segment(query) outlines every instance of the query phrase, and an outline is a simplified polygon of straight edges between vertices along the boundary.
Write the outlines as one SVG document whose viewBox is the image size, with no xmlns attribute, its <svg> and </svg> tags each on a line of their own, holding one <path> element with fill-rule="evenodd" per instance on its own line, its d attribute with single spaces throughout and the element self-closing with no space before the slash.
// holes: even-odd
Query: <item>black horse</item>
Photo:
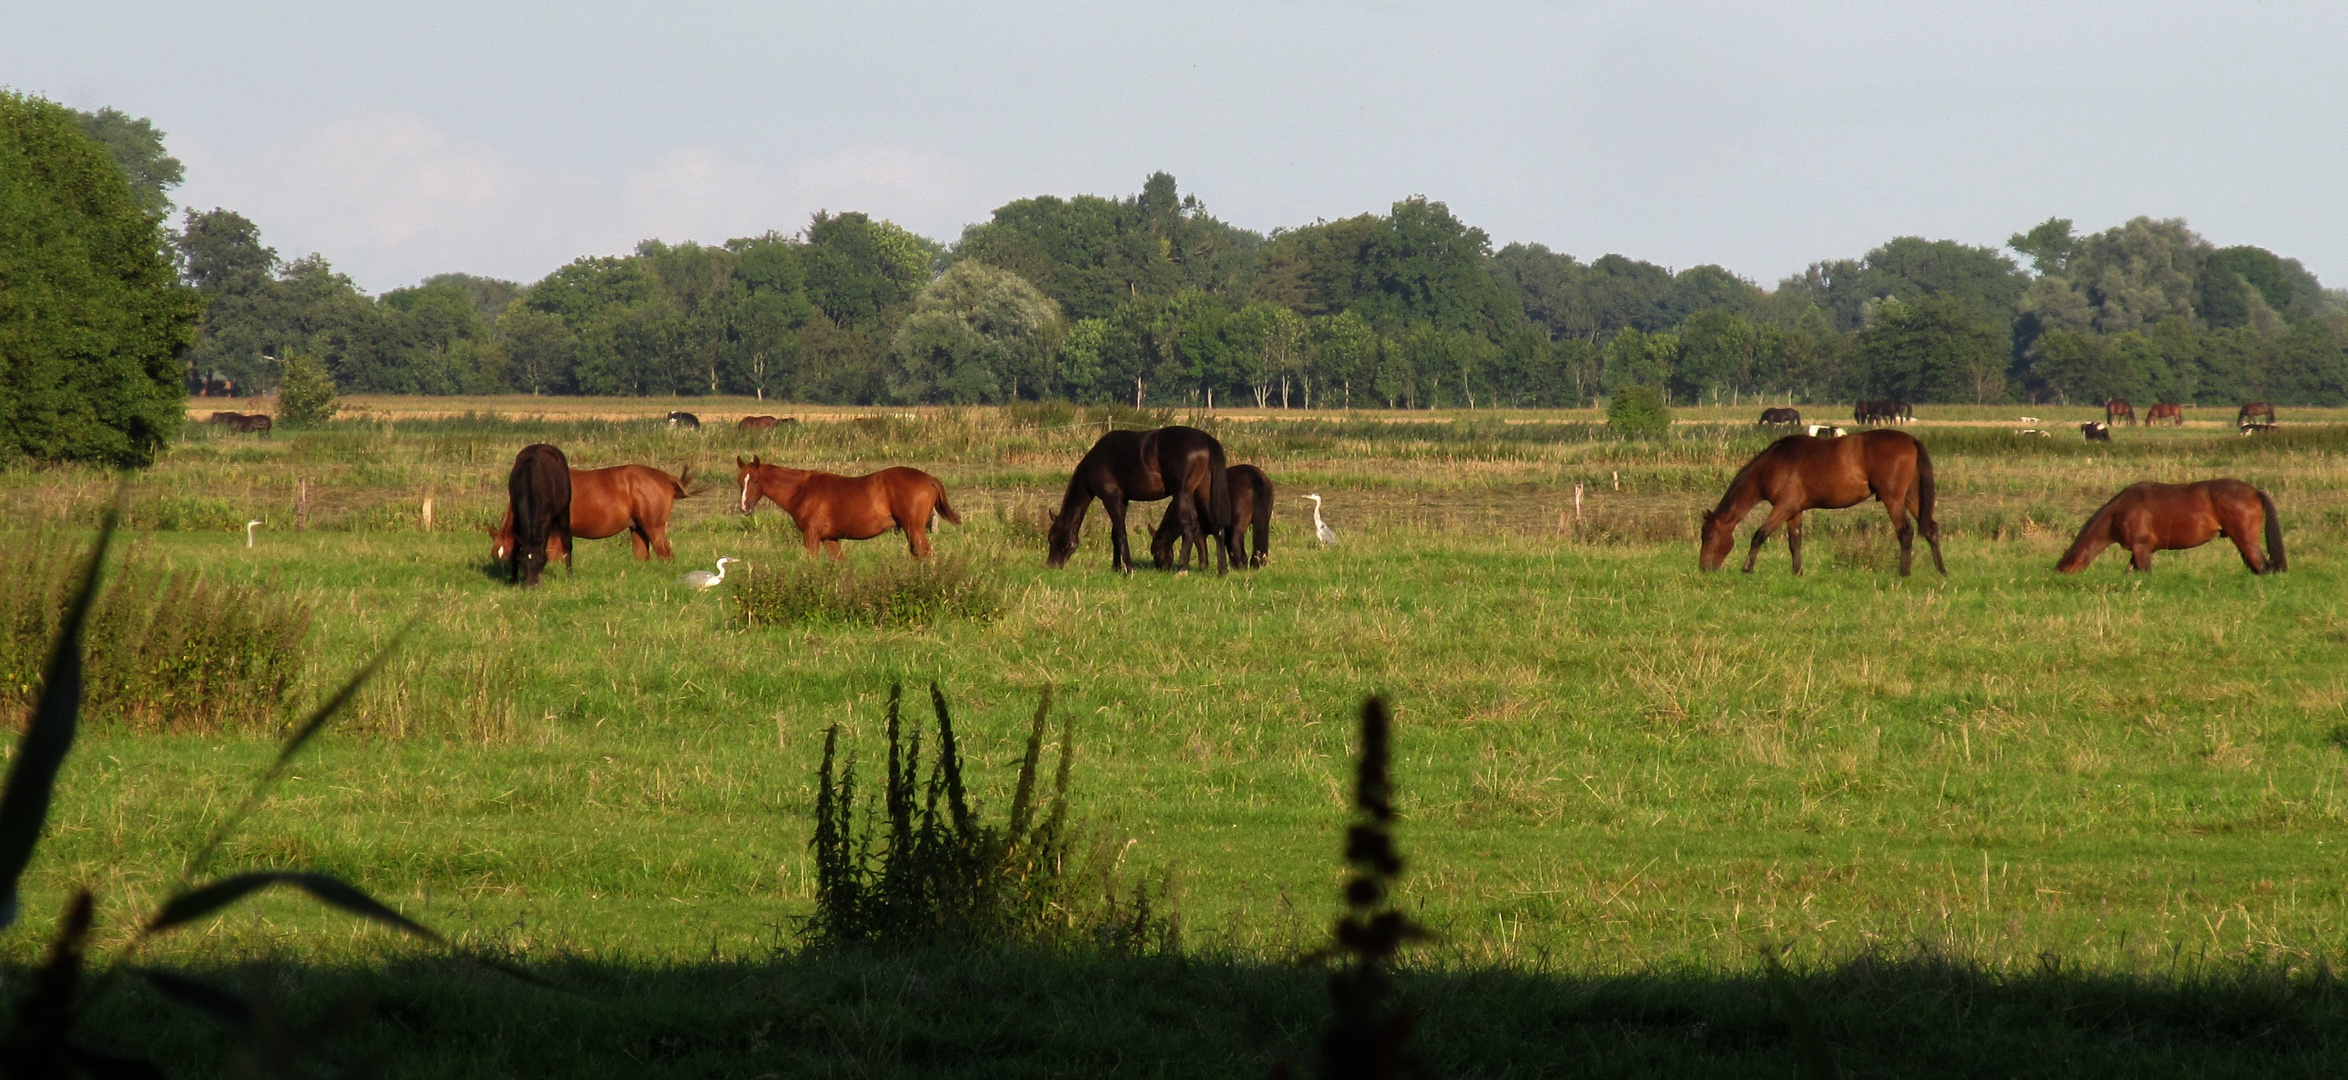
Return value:
<svg viewBox="0 0 2348 1080">
<path fill-rule="evenodd" d="M 1226 476 L 1231 498 L 1232 518 L 1218 536 L 1230 565 L 1259 569 L 1268 563 L 1270 522 L 1275 500 L 1273 483 L 1262 469 L 1251 464 L 1229 465 Z M 1154 565 L 1161 570 L 1176 565 L 1173 553 L 1176 541 L 1182 537 L 1172 506 L 1154 532 L 1151 547 Z M 1187 571 L 1193 548 L 1184 542 L 1178 567 Z M 1255 552 L 1250 556 L 1245 549 L 1244 536 L 1252 528 Z"/>
<path fill-rule="evenodd" d="M 1127 502 L 1173 499 L 1169 514 L 1181 537 L 1203 552 L 1208 535 L 1220 535 L 1232 519 L 1232 501 L 1223 447 L 1210 434 L 1194 428 L 1175 426 L 1145 432 L 1124 430 L 1105 433 L 1078 464 L 1067 486 L 1060 511 L 1052 515 L 1047 566 L 1064 567 L 1077 548 L 1083 520 L 1092 500 L 1098 497 L 1110 518 L 1114 569 L 1130 573 L 1134 566 L 1125 531 Z M 1226 552 L 1218 545 L 1218 574 L 1227 572 Z"/>
<path fill-rule="evenodd" d="M 1759 425 L 1801 425 L 1802 419 L 1798 410 L 1788 407 L 1782 408 L 1769 408 L 1764 410 L 1759 421 Z"/>
<path fill-rule="evenodd" d="M 692 430 L 698 430 L 700 422 L 697 416 L 693 413 L 680 411 L 673 411 L 667 415 L 668 424 L 673 428 L 680 428 Z"/>
<path fill-rule="evenodd" d="M 560 537 L 563 552 L 572 547 L 571 506 L 571 477 L 566 457 L 556 446 L 541 443 L 525 447 L 518 455 L 508 481 L 510 515 L 515 533 L 510 558 L 509 581 L 535 586 L 539 583 L 546 564 L 549 537 Z"/>
</svg>

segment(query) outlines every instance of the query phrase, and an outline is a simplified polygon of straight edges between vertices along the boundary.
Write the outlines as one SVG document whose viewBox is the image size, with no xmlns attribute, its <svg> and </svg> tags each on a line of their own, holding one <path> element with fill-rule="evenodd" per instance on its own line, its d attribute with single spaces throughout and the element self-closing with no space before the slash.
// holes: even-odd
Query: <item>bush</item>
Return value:
<svg viewBox="0 0 2348 1080">
<path fill-rule="evenodd" d="M 1647 437 L 1664 434 L 1671 427 L 1671 415 L 1655 389 L 1642 385 L 1624 386 L 1612 395 L 1608 405 L 1608 424 L 1621 435 Z"/>
<path fill-rule="evenodd" d="M 287 356 L 278 389 L 278 408 L 274 422 L 279 426 L 295 429 L 320 427 L 333 418 L 339 408 L 336 399 L 337 388 L 322 363 L 313 356 L 298 353 Z"/>
<path fill-rule="evenodd" d="M 997 574 L 960 557 L 935 556 L 925 560 L 889 561 L 859 569 L 838 561 L 785 559 L 780 569 L 753 569 L 743 573 L 731 590 L 738 612 L 747 626 L 807 624 L 860 624 L 884 627 L 924 626 L 949 618 L 989 620 L 1002 610 L 1002 587 Z"/>
<path fill-rule="evenodd" d="M 1118 895 L 1117 848 L 1069 821 L 1067 795 L 1073 760 L 1072 721 L 1063 719 L 1055 780 L 1047 812 L 1037 783 L 1051 696 L 1046 689 L 1033 718 L 1007 820 L 1000 826 L 985 823 L 971 804 L 948 705 L 934 683 L 930 689 L 937 726 L 935 758 L 922 781 L 919 732 L 906 739 L 900 721 L 901 686 L 892 686 L 887 715 L 887 771 L 878 814 L 857 803 L 853 752 L 841 763 L 837 723 L 828 730 L 818 780 L 814 849 L 817 869 L 816 912 L 805 925 L 814 945 L 957 943 L 1104 946 L 1120 952 L 1171 951 L 1178 947 L 1179 920 L 1168 911 L 1172 885 L 1136 885 L 1125 900 Z"/>
<path fill-rule="evenodd" d="M 53 103 L 0 90 L 0 460 L 87 461 L 122 467 L 145 467 L 184 421 L 182 350 L 192 341 L 203 302 L 198 292 L 180 285 L 159 217 L 150 214 L 105 149 L 82 134 L 77 114 Z"/>
<path fill-rule="evenodd" d="M 137 730 L 204 731 L 271 726 L 298 674 L 311 617 L 307 606 L 261 583 L 226 584 L 184 571 L 174 572 L 134 551 L 96 602 L 85 635 L 85 707 L 94 723 L 116 722 Z M 41 666 L 74 587 L 81 556 L 58 537 L 37 534 L 0 547 L 0 694 L 19 717 L 39 690 Z"/>
</svg>

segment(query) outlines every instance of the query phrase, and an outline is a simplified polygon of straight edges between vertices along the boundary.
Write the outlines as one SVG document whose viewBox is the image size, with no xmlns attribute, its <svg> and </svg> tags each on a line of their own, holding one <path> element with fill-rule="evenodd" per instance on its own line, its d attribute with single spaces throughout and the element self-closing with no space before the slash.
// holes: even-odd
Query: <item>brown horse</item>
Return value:
<svg viewBox="0 0 2348 1080">
<path fill-rule="evenodd" d="M 739 429 L 746 431 L 757 430 L 769 430 L 775 428 L 779 422 L 778 418 L 770 415 L 746 416 L 741 419 L 738 424 Z"/>
<path fill-rule="evenodd" d="M 2161 402 L 2151 405 L 2145 415 L 2143 423 L 2147 426 L 2164 419 L 2172 421 L 2174 425 L 2181 427 L 2184 423 L 2180 403 Z"/>
<path fill-rule="evenodd" d="M 841 539 L 871 539 L 895 527 L 905 531 L 912 556 L 926 558 L 931 552 L 929 533 L 937 517 L 959 526 L 960 517 L 948 503 L 943 483 L 928 473 L 907 467 L 895 467 L 856 477 L 763 464 L 756 456 L 745 462 L 737 456 L 737 480 L 741 488 L 740 512 L 753 513 L 760 499 L 771 499 L 791 517 L 802 533 L 807 552 L 815 555 L 820 544 L 836 558 L 845 559 Z"/>
<path fill-rule="evenodd" d="M 269 438 L 273 427 L 273 418 L 266 414 L 250 414 L 229 413 L 216 414 L 232 433 L 256 433 L 265 438 Z"/>
<path fill-rule="evenodd" d="M 2248 428 L 2254 426 L 2273 426 L 2276 421 L 2274 409 L 2270 402 L 2248 402 L 2240 407 L 2237 416 L 2237 427 Z M 2253 426 L 2253 419 L 2264 421 L 2260 424 Z"/>
<path fill-rule="evenodd" d="M 1783 424 L 1792 425 L 1800 425 L 1802 421 L 1799 411 L 1789 407 L 1764 409 L 1758 422 L 1759 426 L 1766 426 Z"/>
<path fill-rule="evenodd" d="M 1231 521 L 1218 535 L 1230 565 L 1258 568 L 1268 564 L 1270 522 L 1275 500 L 1273 483 L 1262 469 L 1250 464 L 1230 465 L 1226 471 L 1233 514 Z M 1155 567 L 1164 569 L 1177 565 L 1173 556 L 1174 544 L 1182 535 L 1173 507 L 1169 505 L 1168 511 L 1153 533 L 1151 549 Z M 1182 547 L 1179 568 L 1187 571 L 1194 548 L 1186 540 Z M 1244 539 L 1251 526 L 1255 551 L 1251 556 L 1246 552 Z"/>
<path fill-rule="evenodd" d="M 634 557 L 643 562 L 656 553 L 664 562 L 674 557 L 667 535 L 668 520 L 676 499 L 689 497 L 690 468 L 677 478 L 645 465 L 624 465 L 596 470 L 571 470 L 571 537 L 578 539 L 603 539 L 626 531 L 631 534 Z M 506 561 L 514 542 L 512 509 L 492 532 L 494 561 Z M 567 542 L 558 549 L 550 546 L 545 556 L 550 563 L 558 556 L 570 567 L 572 550 Z"/>
<path fill-rule="evenodd" d="M 510 565 L 509 580 L 537 586 L 555 543 L 567 552 L 571 543 L 571 475 L 564 455 L 556 446 L 540 443 L 525 447 L 518 455 L 508 481 L 509 507 L 515 538 L 509 549 Z"/>
<path fill-rule="evenodd" d="M 231 411 L 212 411 L 206 422 L 210 424 L 221 424 L 243 419 L 245 414 Z"/>
<path fill-rule="evenodd" d="M 2139 483 L 2122 490 L 2091 517 L 2055 567 L 2061 573 L 2075 573 L 2088 567 L 2107 547 L 2117 544 L 2129 549 L 2131 571 L 2150 571 L 2155 550 L 2181 550 L 2197 547 L 2220 535 L 2232 540 L 2247 567 L 2256 575 L 2287 570 L 2281 525 L 2274 502 L 2266 492 L 2240 480 L 2220 479 L 2187 484 Z M 2263 527 L 2265 552 L 2262 559 L 2257 542 Z"/>
<path fill-rule="evenodd" d="M 1130 573 L 1134 566 L 1125 531 L 1127 503 L 1172 498 L 1170 511 L 1183 539 L 1203 552 L 1208 534 L 1220 534 L 1232 519 L 1232 502 L 1223 447 L 1208 433 L 1191 427 L 1174 426 L 1148 431 L 1117 430 L 1104 434 L 1079 462 L 1066 488 L 1061 509 L 1051 517 L 1047 565 L 1055 569 L 1065 565 L 1078 547 L 1084 515 L 1097 497 L 1111 521 L 1112 569 Z M 1228 572 L 1228 554 L 1220 545 L 1216 549 L 1219 575 Z"/>
<path fill-rule="evenodd" d="M 1704 572 L 1718 569 L 1733 548 L 1735 527 L 1757 502 L 1770 501 L 1773 510 L 1754 534 L 1744 570 L 1752 573 L 1759 550 L 1771 532 L 1785 526 L 1794 574 L 1801 573 L 1801 514 L 1810 509 L 1840 509 L 1855 505 L 1872 496 L 1881 501 L 1894 526 L 1901 550 L 1900 574 L 1911 573 L 1913 537 L 1920 531 L 1928 541 L 1936 568 L 1945 576 L 1934 510 L 1933 468 L 1928 453 L 1914 437 L 1898 430 L 1872 430 L 1830 440 L 1790 434 L 1774 443 L 1741 468 L 1717 506 L 1703 515 L 1699 565 Z"/>
<path fill-rule="evenodd" d="M 2107 401 L 2104 406 L 2107 424 L 2115 425 L 2122 420 L 2132 424 L 2137 420 L 2136 414 L 2129 402 L 2123 399 L 2114 398 Z"/>
</svg>

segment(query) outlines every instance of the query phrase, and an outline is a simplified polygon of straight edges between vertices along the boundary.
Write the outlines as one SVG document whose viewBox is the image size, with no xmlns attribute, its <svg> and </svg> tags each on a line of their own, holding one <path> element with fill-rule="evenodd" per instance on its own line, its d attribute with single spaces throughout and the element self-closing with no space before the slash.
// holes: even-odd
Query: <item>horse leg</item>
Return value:
<svg viewBox="0 0 2348 1080">
<path fill-rule="evenodd" d="M 932 551 L 928 534 L 929 519 L 925 516 L 909 523 L 900 522 L 907 535 L 911 556 L 917 559 L 927 558 Z"/>
<path fill-rule="evenodd" d="M 630 531 L 633 557 L 638 561 L 649 561 L 651 550 L 650 537 L 641 525 L 632 525 Z"/>
<path fill-rule="evenodd" d="M 1754 571 L 1759 552 L 1770 534 L 1793 517 L 1795 513 L 1789 511 L 1784 507 L 1773 504 L 1772 512 L 1754 532 L 1750 545 L 1747 560 L 1742 571 L 1749 574 Z"/>
<path fill-rule="evenodd" d="M 1900 576 L 1911 576 L 1912 566 L 1913 544 L 1917 527 L 1908 515 L 1904 499 L 1885 502 L 1886 511 L 1892 522 L 1900 551 Z"/>
<path fill-rule="evenodd" d="M 673 560 L 673 549 L 667 538 L 665 524 L 652 528 L 649 532 L 649 539 L 653 552 L 664 562 Z"/>
<path fill-rule="evenodd" d="M 2254 540 L 2255 528 L 2229 527 L 2221 529 L 2222 534 L 2234 543 L 2247 568 L 2255 575 L 2263 575 L 2266 571 L 2266 564 L 2262 553 L 2257 548 Z"/>
<path fill-rule="evenodd" d="M 1802 515 L 1796 514 L 1788 520 L 1786 528 L 1786 538 L 1790 554 L 1793 574 L 1797 575 L 1801 574 L 1802 558 L 1801 554 L 1802 536 Z"/>
<path fill-rule="evenodd" d="M 1132 573 L 1133 565 L 1126 533 L 1126 518 L 1127 502 L 1122 498 L 1102 497 L 1104 508 L 1110 519 L 1112 538 L 1113 560 L 1112 569 L 1119 572 Z"/>
<path fill-rule="evenodd" d="M 2140 571 L 2149 573 L 2152 567 L 2154 549 L 2149 539 L 2144 537 L 2134 537 L 2130 541 L 2131 560 L 2130 565 L 2131 571 Z"/>
</svg>

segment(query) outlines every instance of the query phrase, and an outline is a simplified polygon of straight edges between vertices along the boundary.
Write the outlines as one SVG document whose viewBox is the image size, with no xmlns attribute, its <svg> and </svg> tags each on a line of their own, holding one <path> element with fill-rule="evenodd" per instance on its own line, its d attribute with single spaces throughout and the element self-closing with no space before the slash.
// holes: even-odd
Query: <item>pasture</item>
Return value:
<svg viewBox="0 0 2348 1080">
<path fill-rule="evenodd" d="M 1420 1044 L 1452 1073 L 1501 1076 L 1584 1063 L 1622 1074 L 1790 1071 L 1790 1051 L 1759 978 L 1762 949 L 1784 950 L 1855 1072 L 2052 1074 L 2122 1052 L 2152 1072 L 2302 1069 L 2338 1050 L 2340 999 L 2329 973 L 2348 945 L 2348 607 L 2348 412 L 2284 409 L 2281 432 L 2244 439 L 2212 408 L 2181 428 L 2120 428 L 2108 444 L 2078 438 L 2099 408 L 1926 406 L 1910 427 L 1934 456 L 1948 574 L 1902 578 L 1880 506 L 1811 514 L 1802 578 L 1772 542 L 1757 569 L 1727 572 L 1698 574 L 1695 527 L 1740 464 L 1776 436 L 1750 426 L 1760 407 L 1686 409 L 1663 440 L 1611 440 L 1594 412 L 1187 414 L 1279 484 L 1270 566 L 1249 573 L 1114 576 L 1098 510 L 1067 569 L 1044 568 L 1044 513 L 1102 422 L 1066 408 L 797 411 L 804 424 L 747 434 L 715 419 L 785 409 L 759 402 L 361 399 L 329 430 L 259 439 L 193 423 L 156 468 L 132 480 L 129 557 L 275 590 L 313 613 L 287 714 L 318 698 L 414 619 L 413 635 L 223 857 L 225 867 L 306 866 L 341 874 L 472 947 L 523 963 L 586 997 L 506 984 L 294 901 L 264 900 L 152 955 L 199 967 L 263 962 L 288 988 L 381 985 L 388 1017 L 364 1038 L 402 1075 L 1032 1074 L 1207 1070 L 1251 1074 L 1311 1043 L 1319 982 L 1288 961 L 1321 945 L 1334 914 L 1352 714 L 1367 691 L 1396 704 L 1405 905 L 1435 933 L 1403 985 L 1429 1015 Z M 814 771 L 828 724 L 870 749 L 890 682 L 939 683 L 957 706 L 984 802 L 999 802 L 1041 686 L 1076 718 L 1078 810 L 1120 840 L 1126 870 L 1180 882 L 1181 958 L 793 956 L 793 920 L 812 909 L 808 846 Z M 806 557 L 774 508 L 734 515 L 736 454 L 774 462 L 851 473 L 908 464 L 941 477 L 965 523 L 938 531 L 937 550 L 1001 582 L 999 615 L 916 627 L 744 626 L 723 588 L 696 594 L 676 579 L 728 555 L 756 570 Z M 71 886 L 93 885 L 112 941 L 157 899 L 191 846 L 273 751 L 271 724 L 171 730 L 92 717 L 5 959 L 30 963 Z M 672 521 L 675 564 L 633 562 L 625 538 L 578 543 L 577 570 L 517 591 L 487 557 L 514 451 L 543 439 L 582 469 L 643 462 L 707 482 Z M 2129 576 L 2117 551 L 2075 577 L 2051 568 L 2088 512 L 2132 481 L 2242 478 L 2274 494 L 2289 538 L 2291 571 L 2257 579 L 2222 540 Z M 85 540 L 115 481 L 92 470 L 0 474 L 17 547 Z M 853 567 L 906 559 L 901 536 L 848 544 Z M 1319 493 L 1340 545 L 1315 545 L 1306 493 Z M 658 423 L 671 407 L 701 413 L 699 433 Z M 1163 503 L 1137 506 L 1136 550 Z M 2052 1021 L 2083 1001 L 2103 1020 Z"/>
</svg>

